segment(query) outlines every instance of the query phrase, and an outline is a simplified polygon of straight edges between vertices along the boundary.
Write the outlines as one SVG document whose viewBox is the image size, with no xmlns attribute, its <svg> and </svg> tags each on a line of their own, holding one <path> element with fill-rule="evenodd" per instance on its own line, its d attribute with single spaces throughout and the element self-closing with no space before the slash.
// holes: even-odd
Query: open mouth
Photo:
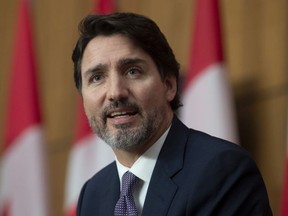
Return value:
<svg viewBox="0 0 288 216">
<path fill-rule="evenodd" d="M 104 108 L 104 113 L 103 111 L 105 122 L 108 120 L 112 122 L 109 123 L 115 124 L 114 125 L 131 123 L 136 120 L 137 115 L 140 115 L 140 111 L 139 107 L 135 104 L 130 103 L 126 102 L 117 101 L 115 102 L 110 104 L 108 107 Z"/>
<path fill-rule="evenodd" d="M 136 115 L 137 113 L 137 111 L 113 111 L 109 113 L 108 113 L 107 117 L 110 118 L 120 118 Z"/>
</svg>

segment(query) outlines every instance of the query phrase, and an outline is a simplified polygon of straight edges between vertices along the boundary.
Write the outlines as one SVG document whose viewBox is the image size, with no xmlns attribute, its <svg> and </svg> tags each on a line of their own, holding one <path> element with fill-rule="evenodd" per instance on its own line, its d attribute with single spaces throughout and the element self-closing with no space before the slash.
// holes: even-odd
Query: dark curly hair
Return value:
<svg viewBox="0 0 288 216">
<path fill-rule="evenodd" d="M 176 59 L 172 50 L 163 34 L 155 22 L 145 16 L 132 13 L 112 13 L 114 14 L 102 15 L 88 15 L 80 22 L 79 26 L 80 36 L 77 42 L 72 55 L 72 59 L 74 63 L 74 79 L 77 89 L 81 92 L 82 85 L 81 68 L 82 57 L 85 49 L 90 40 L 100 35 L 105 36 L 120 34 L 129 38 L 134 44 L 142 49 L 152 58 L 156 65 L 162 79 L 169 76 L 174 76 L 177 81 L 177 92 L 175 98 L 170 103 L 172 110 L 175 110 L 181 106 L 178 86 L 179 74 L 179 64 Z"/>
</svg>

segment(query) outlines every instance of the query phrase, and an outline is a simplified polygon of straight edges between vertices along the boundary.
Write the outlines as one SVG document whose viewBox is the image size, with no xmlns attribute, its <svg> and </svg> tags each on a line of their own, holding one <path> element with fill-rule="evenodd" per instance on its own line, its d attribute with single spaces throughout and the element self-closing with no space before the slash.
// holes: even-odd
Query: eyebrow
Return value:
<svg viewBox="0 0 288 216">
<path fill-rule="evenodd" d="M 141 58 L 136 57 L 134 58 L 126 58 L 120 59 L 118 63 L 117 64 L 117 68 L 122 68 L 126 66 L 137 64 L 142 63 L 146 63 L 146 61 L 145 60 Z"/>
<path fill-rule="evenodd" d="M 107 65 L 105 64 L 100 64 L 102 63 L 98 64 L 95 66 L 94 66 L 83 72 L 83 77 L 88 77 L 92 75 L 90 74 L 93 74 L 97 72 L 98 71 L 102 71 L 106 69 L 107 67 Z"/>
</svg>

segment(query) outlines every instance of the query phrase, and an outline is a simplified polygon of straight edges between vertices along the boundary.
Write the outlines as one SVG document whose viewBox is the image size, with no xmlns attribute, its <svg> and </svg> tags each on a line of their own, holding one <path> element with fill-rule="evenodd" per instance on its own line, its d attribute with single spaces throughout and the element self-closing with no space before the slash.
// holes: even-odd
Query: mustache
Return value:
<svg viewBox="0 0 288 216">
<path fill-rule="evenodd" d="M 111 110 L 118 109 L 120 108 L 133 110 L 134 112 L 141 113 L 141 109 L 140 108 L 136 103 L 132 103 L 126 100 L 116 100 L 118 101 L 113 101 L 103 109 L 102 113 L 102 117 L 105 121 L 105 123 L 109 112 L 111 112 Z"/>
</svg>

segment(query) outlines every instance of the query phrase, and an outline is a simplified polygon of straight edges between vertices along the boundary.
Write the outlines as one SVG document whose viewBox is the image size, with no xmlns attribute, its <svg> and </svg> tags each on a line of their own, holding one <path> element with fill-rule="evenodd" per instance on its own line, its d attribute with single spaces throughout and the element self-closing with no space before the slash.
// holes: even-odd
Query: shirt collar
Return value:
<svg viewBox="0 0 288 216">
<path fill-rule="evenodd" d="M 169 127 L 155 143 L 138 158 L 135 162 L 130 169 L 129 168 L 122 165 L 117 159 L 117 157 L 115 157 L 118 172 L 121 184 L 122 184 L 122 177 L 125 172 L 129 170 L 130 172 L 131 172 L 136 176 L 145 182 L 149 182 L 151 178 L 153 171 L 157 161 L 158 156 L 166 138 L 171 126 L 171 124 Z"/>
</svg>

